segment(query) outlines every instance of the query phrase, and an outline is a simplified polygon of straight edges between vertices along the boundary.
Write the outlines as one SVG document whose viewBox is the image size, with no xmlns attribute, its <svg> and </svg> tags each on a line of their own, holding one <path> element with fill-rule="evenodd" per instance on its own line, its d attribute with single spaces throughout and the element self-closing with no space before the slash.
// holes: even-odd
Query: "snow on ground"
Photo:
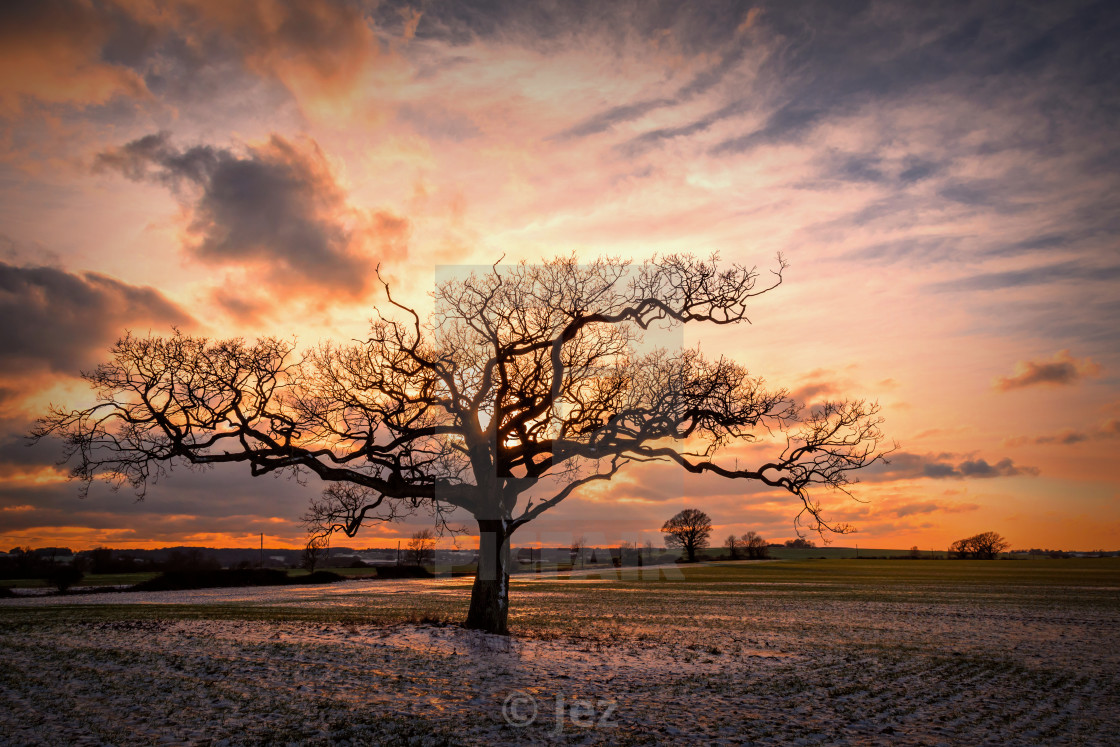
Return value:
<svg viewBox="0 0 1120 747">
<path fill-rule="evenodd" d="M 0 634 L 0 744 L 591 744 L 1115 744 L 1120 718 L 1120 625 L 1115 604 L 1049 604 L 1046 596 L 1004 598 L 1000 590 L 876 595 L 874 588 L 850 595 L 763 585 L 695 588 L 514 583 L 514 610 L 522 609 L 521 635 L 506 639 L 448 625 L 261 619 L 222 619 L 217 615 L 127 615 L 115 604 L 168 604 L 369 610 L 371 620 L 381 608 L 407 598 L 462 597 L 470 589 L 461 579 L 292 587 L 11 599 Z M 114 613 L 98 616 L 91 605 L 110 605 Z"/>
</svg>

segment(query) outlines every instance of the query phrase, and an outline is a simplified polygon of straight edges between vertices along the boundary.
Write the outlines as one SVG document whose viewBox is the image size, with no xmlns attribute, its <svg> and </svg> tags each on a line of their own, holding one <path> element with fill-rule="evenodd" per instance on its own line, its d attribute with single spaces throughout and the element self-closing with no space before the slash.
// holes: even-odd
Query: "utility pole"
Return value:
<svg viewBox="0 0 1120 747">
<path fill-rule="evenodd" d="M 396 565 L 399 566 L 400 564 L 400 540 L 398 540 L 397 554 L 396 561 Z"/>
<path fill-rule="evenodd" d="M 264 569 L 263 568 L 263 531 L 260 535 L 260 568 Z"/>
<path fill-rule="evenodd" d="M 858 543 L 855 543 L 855 558 L 858 559 Z"/>
</svg>

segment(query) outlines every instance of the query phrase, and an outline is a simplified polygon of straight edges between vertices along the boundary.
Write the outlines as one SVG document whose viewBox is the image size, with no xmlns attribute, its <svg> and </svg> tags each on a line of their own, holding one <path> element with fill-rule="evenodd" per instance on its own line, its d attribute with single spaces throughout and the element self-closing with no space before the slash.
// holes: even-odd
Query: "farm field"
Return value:
<svg viewBox="0 0 1120 747">
<path fill-rule="evenodd" d="M 1120 722 L 1120 562 L 1116 559 L 957 561 L 785 560 L 515 577 L 511 582 L 511 638 L 468 632 L 452 624 L 465 616 L 470 578 L 399 581 L 349 581 L 328 585 L 38 597 L 0 601 L 0 742 L 14 744 L 521 744 L 525 743 L 634 744 L 1112 744 Z"/>
</svg>

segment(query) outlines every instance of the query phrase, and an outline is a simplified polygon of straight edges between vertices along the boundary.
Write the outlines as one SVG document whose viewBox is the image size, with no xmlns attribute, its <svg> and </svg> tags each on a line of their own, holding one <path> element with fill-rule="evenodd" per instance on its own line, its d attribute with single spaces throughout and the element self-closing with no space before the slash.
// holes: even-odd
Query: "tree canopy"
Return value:
<svg viewBox="0 0 1120 747">
<path fill-rule="evenodd" d="M 814 485 L 845 490 L 851 473 L 883 458 L 877 405 L 860 400 L 835 401 L 806 409 L 726 357 L 709 361 L 697 349 L 638 351 L 636 345 L 651 325 L 744 322 L 750 300 L 780 285 L 785 264 L 780 258 L 770 283 L 760 287 L 757 269 L 675 254 L 637 264 L 609 258 L 582 265 L 572 257 L 472 272 L 437 285 L 434 312 L 427 321 L 392 297 L 388 284 L 366 340 L 348 344 L 325 342 L 299 354 L 292 343 L 274 338 L 214 341 L 176 333 L 168 337 L 126 335 L 112 347 L 109 361 L 84 374 L 97 395 L 96 405 L 82 410 L 52 409 L 32 434 L 61 436 L 84 490 L 99 475 L 144 494 L 149 482 L 172 464 L 246 464 L 253 475 L 303 472 L 327 481 L 328 488 L 312 505 L 307 519 L 318 533 L 341 531 L 352 537 L 368 519 L 392 519 L 422 508 L 443 521 L 459 510 L 475 518 L 480 539 L 479 568 L 466 625 L 504 633 L 508 611 L 508 541 L 515 531 L 593 481 L 608 480 L 627 464 L 655 461 L 675 463 L 687 471 L 761 483 L 793 494 L 812 528 L 845 531 L 845 525 L 829 525 L 809 491 Z M 759 442 L 781 433 L 774 455 L 749 468 L 717 460 L 720 450 L 735 442 Z"/>
<path fill-rule="evenodd" d="M 665 534 L 666 547 L 684 549 L 689 562 L 694 562 L 698 550 L 705 548 L 709 545 L 709 538 L 713 529 L 710 517 L 702 511 L 690 508 L 683 510 L 666 521 L 660 530 Z"/>
<path fill-rule="evenodd" d="M 986 531 L 954 542 L 950 547 L 950 553 L 959 558 L 984 559 L 995 559 L 1003 551 L 1010 547 L 1010 543 L 1001 535 L 993 531 Z"/>
</svg>

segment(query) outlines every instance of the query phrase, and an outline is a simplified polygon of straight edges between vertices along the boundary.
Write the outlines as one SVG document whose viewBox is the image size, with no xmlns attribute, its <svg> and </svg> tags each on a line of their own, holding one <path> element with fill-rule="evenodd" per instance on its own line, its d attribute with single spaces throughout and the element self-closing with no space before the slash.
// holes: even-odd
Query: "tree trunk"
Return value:
<svg viewBox="0 0 1120 747">
<path fill-rule="evenodd" d="M 483 520 L 478 520 L 480 539 L 478 567 L 465 627 L 503 635 L 507 635 L 510 550 L 506 524 L 501 520 Z"/>
</svg>

